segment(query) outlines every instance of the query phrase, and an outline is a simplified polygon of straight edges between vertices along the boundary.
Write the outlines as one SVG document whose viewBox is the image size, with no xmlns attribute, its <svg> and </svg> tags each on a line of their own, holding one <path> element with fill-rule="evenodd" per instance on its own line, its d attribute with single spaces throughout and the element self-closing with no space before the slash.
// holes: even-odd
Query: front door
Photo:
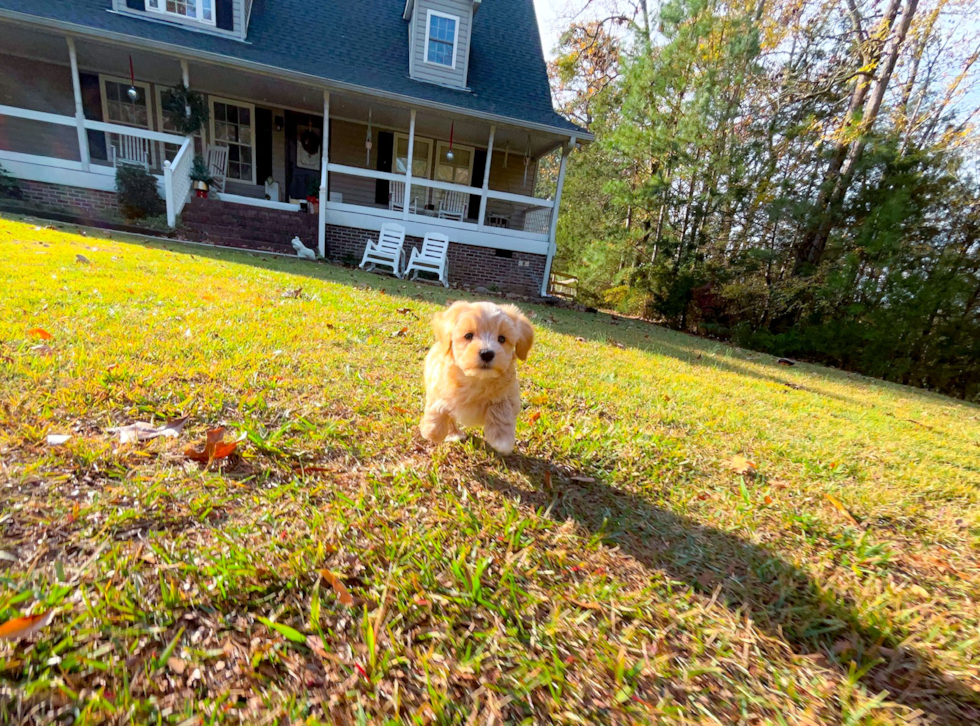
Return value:
<svg viewBox="0 0 980 726">
<path fill-rule="evenodd" d="M 323 117 L 299 112 L 285 111 L 286 163 L 286 194 L 288 201 L 295 202 L 305 201 L 309 196 L 318 196 L 321 174 Z"/>
</svg>

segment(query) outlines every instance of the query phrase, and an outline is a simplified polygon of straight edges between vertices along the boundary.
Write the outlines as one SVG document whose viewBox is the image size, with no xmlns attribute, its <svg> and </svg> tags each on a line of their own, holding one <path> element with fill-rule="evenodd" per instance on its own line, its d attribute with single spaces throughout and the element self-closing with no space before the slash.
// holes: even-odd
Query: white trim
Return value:
<svg viewBox="0 0 980 726">
<path fill-rule="evenodd" d="M 323 90 L 323 128 L 321 146 L 322 150 L 321 163 L 321 175 L 318 201 L 319 205 L 318 216 L 318 251 L 321 258 L 326 256 L 325 228 L 327 217 L 326 207 L 329 184 L 328 168 L 329 164 L 330 132 L 330 91 Z"/>
<path fill-rule="evenodd" d="M 380 231 L 382 225 L 395 220 L 405 228 L 408 235 L 423 238 L 426 232 L 437 228 L 447 234 L 452 242 L 468 245 L 536 254 L 544 256 L 548 250 L 547 235 L 539 234 L 533 235 L 512 230 L 487 229 L 483 231 L 478 230 L 475 223 L 467 223 L 461 228 L 457 222 L 410 214 L 409 220 L 402 220 L 402 213 L 378 208 L 368 208 L 336 202 L 327 202 L 328 224 L 349 227 L 366 231 Z"/>
<path fill-rule="evenodd" d="M 215 192 L 216 197 L 221 201 L 238 204 L 279 210 L 296 212 L 300 212 L 302 208 L 299 204 L 294 204 L 274 201 L 226 193 L 221 193 Z"/>
<path fill-rule="evenodd" d="M 215 131 L 215 113 L 214 106 L 215 102 L 221 103 L 234 106 L 241 108 L 248 108 L 250 111 L 250 136 L 251 140 L 250 144 L 252 161 L 251 162 L 251 184 L 257 184 L 256 177 L 257 170 L 256 169 L 257 164 L 255 144 L 255 104 L 212 95 L 208 97 L 210 116 L 210 138 L 212 143 L 216 144 L 220 143 L 217 139 Z M 239 179 L 228 176 L 227 180 L 246 182 L 249 180 Z M 235 142 L 238 146 L 244 146 L 246 145 Z"/>
<path fill-rule="evenodd" d="M 440 161 L 443 157 L 442 148 L 449 150 L 449 141 L 437 140 L 436 147 L 436 153 L 433 166 L 432 176 L 434 181 L 441 181 L 437 179 Z M 467 145 L 453 143 L 453 149 L 457 150 L 461 149 L 470 151 L 470 161 L 468 169 L 469 178 L 468 183 L 472 184 L 473 171 L 475 162 L 475 147 Z"/>
<path fill-rule="evenodd" d="M 414 150 L 417 154 L 418 149 L 417 145 L 420 141 L 428 143 L 428 154 L 426 159 L 427 163 L 426 172 L 424 177 L 419 177 L 412 172 L 413 179 L 423 178 L 426 179 L 431 178 L 433 150 L 435 145 L 435 140 L 430 138 L 425 137 L 415 136 L 415 145 Z M 407 143 L 410 138 L 410 133 L 405 133 L 395 132 L 394 137 L 392 157 L 392 170 L 396 169 L 396 165 L 398 156 L 397 151 L 398 139 L 404 139 Z M 421 160 L 413 155 L 413 162 Z"/>
<path fill-rule="evenodd" d="M 217 0 L 210 0 L 211 8 L 211 20 L 204 18 L 203 0 L 193 0 L 195 7 L 195 17 L 190 16 L 170 11 L 166 9 L 166 4 L 167 0 L 155 0 L 158 6 L 155 8 L 149 4 L 154 0 L 146 0 L 145 7 L 147 12 L 155 13 L 167 17 L 174 17 L 183 20 L 187 20 L 196 21 L 209 26 L 216 27 L 216 10 Z M 192 0 L 182 0 L 186 2 Z"/>
<path fill-rule="evenodd" d="M 486 154 L 486 158 L 479 209 L 477 219 L 478 228 L 484 229 L 485 225 L 486 210 L 488 199 L 490 173 L 494 143 L 496 131 L 496 125 L 493 123 L 490 127 L 489 139 Z"/>
<path fill-rule="evenodd" d="M 152 92 L 150 83 L 142 81 L 102 74 L 100 72 L 99 81 L 103 122 L 117 126 L 152 131 L 153 127 Z M 131 86 L 143 89 L 146 106 L 147 126 L 140 126 L 109 118 L 106 82 L 111 82 L 119 85 L 127 89 Z M 156 144 L 148 144 L 150 156 L 150 167 L 157 167 L 157 151 Z M 107 139 L 107 144 L 111 144 L 111 140 Z M 86 128 L 91 128 L 87 121 Z"/>
<path fill-rule="evenodd" d="M 87 172 L 82 170 L 81 162 L 18 153 L 0 150 L 0 160 L 11 175 L 18 179 L 110 192 L 116 192 L 114 168 L 94 165 Z M 166 192 L 163 177 L 154 174 L 162 197 Z"/>
<path fill-rule="evenodd" d="M 84 110 L 81 90 L 76 48 L 73 37 L 68 36 L 66 40 L 69 54 L 75 111 L 77 134 L 80 156 L 83 170 L 88 171 L 91 163 L 90 152 L 87 133 L 84 127 Z"/>
<path fill-rule="evenodd" d="M 542 283 L 541 296 L 547 297 L 549 288 L 552 263 L 557 250 L 556 235 L 560 209 L 560 204 L 566 173 L 568 156 L 575 147 L 577 139 L 573 134 L 570 138 L 567 146 L 563 146 L 561 159 L 548 235 L 548 246 L 546 262 Z"/>
<path fill-rule="evenodd" d="M 456 61 L 458 54 L 458 40 L 461 17 L 430 9 L 426 10 L 425 31 L 424 63 L 440 68 L 454 70 L 456 69 Z M 454 35 L 452 47 L 452 63 L 450 66 L 429 60 L 429 46 L 431 30 L 431 19 L 433 16 L 454 21 Z M 446 42 L 442 41 L 437 40 L 437 42 Z"/>
</svg>

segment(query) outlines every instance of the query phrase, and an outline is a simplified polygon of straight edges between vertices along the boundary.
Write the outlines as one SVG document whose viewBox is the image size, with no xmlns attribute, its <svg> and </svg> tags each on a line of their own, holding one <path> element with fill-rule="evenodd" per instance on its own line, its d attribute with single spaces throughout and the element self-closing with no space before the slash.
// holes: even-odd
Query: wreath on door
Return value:
<svg viewBox="0 0 980 726">
<path fill-rule="evenodd" d="M 300 143 L 304 151 L 311 156 L 315 155 L 319 152 L 321 143 L 320 135 L 315 129 L 307 129 L 300 135 Z"/>
</svg>

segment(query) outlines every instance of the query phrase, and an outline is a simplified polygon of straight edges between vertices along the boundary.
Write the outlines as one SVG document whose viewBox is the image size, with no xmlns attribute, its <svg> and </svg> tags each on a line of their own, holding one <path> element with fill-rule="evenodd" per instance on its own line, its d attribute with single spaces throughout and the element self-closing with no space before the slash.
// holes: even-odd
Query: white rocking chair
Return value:
<svg viewBox="0 0 980 726">
<path fill-rule="evenodd" d="M 393 211 L 403 211 L 405 204 L 405 192 L 406 186 L 404 182 L 392 182 L 389 197 L 389 209 Z M 417 213 L 417 198 L 413 197 L 409 205 L 409 211 L 413 214 Z"/>
<path fill-rule="evenodd" d="M 443 219 L 449 219 L 461 221 L 466 217 L 467 209 L 468 195 L 462 192 L 456 191 L 448 191 L 443 193 L 439 201 L 438 210 L 438 218 Z"/>
<path fill-rule="evenodd" d="M 367 271 L 372 270 L 377 264 L 391 267 L 395 276 L 400 279 L 402 275 L 400 270 L 403 259 L 403 248 L 406 232 L 405 228 L 395 224 L 387 223 L 382 226 L 378 242 L 374 243 L 369 237 L 360 266 Z"/>
<path fill-rule="evenodd" d="M 444 286 L 448 287 L 448 268 L 447 258 L 449 239 L 446 235 L 439 233 L 427 233 L 424 239 L 421 252 L 413 247 L 405 274 L 413 273 L 409 279 L 415 280 L 420 272 L 436 274 Z"/>
<path fill-rule="evenodd" d="M 215 192 L 222 193 L 225 191 L 225 187 L 228 165 L 228 146 L 211 145 L 208 150 L 207 163 L 208 170 L 213 180 L 210 186 Z"/>
<path fill-rule="evenodd" d="M 148 140 L 125 134 L 114 134 L 111 145 L 111 159 L 113 167 L 123 164 L 139 166 L 148 170 L 150 157 Z"/>
</svg>

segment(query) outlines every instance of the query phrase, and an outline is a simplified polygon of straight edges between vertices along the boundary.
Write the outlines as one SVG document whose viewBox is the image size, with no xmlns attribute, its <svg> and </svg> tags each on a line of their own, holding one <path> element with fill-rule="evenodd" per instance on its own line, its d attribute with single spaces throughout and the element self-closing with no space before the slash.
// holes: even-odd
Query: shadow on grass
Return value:
<svg viewBox="0 0 980 726">
<path fill-rule="evenodd" d="M 718 592 L 718 601 L 734 611 L 740 609 L 773 638 L 785 643 L 796 655 L 806 655 L 848 675 L 851 660 L 868 669 L 859 681 L 873 694 L 885 692 L 890 700 L 923 712 L 932 724 L 980 724 L 980 693 L 942 671 L 926 654 L 902 646 L 899 638 L 862 623 L 854 601 L 824 586 L 797 567 L 784 561 L 768 549 L 654 505 L 638 496 L 598 481 L 583 484 L 566 478 L 543 460 L 515 454 L 506 458 L 507 464 L 527 474 L 529 481 L 541 482 L 540 488 L 521 488 L 485 468 L 472 472 L 482 485 L 546 512 L 558 522 L 571 518 L 653 571 L 657 571 L 708 595 Z M 552 470 L 552 489 L 546 490 L 543 484 L 545 471 Z M 850 640 L 847 650 L 840 651 L 840 643 Z"/>
</svg>

